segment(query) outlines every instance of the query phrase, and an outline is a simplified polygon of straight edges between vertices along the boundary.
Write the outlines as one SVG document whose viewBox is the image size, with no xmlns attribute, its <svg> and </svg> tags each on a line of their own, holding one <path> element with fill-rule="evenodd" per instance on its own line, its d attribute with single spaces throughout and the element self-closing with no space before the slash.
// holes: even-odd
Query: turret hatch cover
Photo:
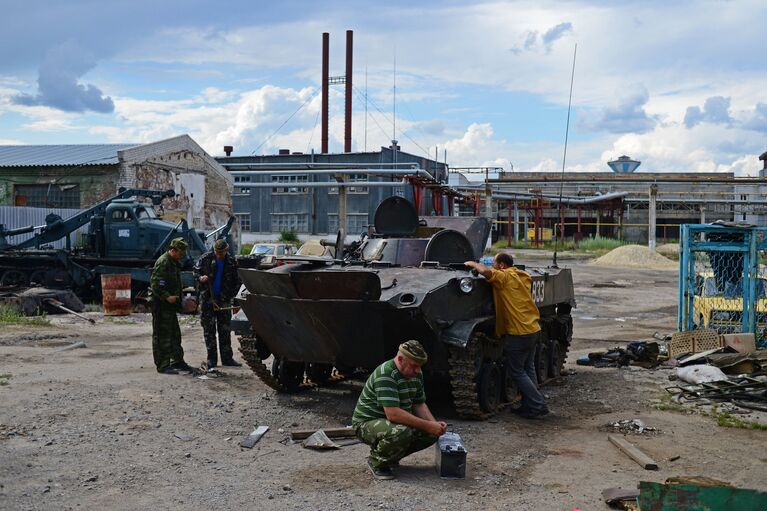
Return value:
<svg viewBox="0 0 767 511">
<path fill-rule="evenodd" d="M 413 205 L 406 199 L 397 196 L 393 196 L 385 199 L 380 203 L 375 212 L 374 221 L 375 228 L 377 233 L 386 236 L 410 236 L 414 235 L 417 229 L 419 220 L 417 213 Z"/>
<path fill-rule="evenodd" d="M 425 252 L 424 260 L 429 261 L 436 261 L 441 264 L 462 263 L 466 261 L 474 259 L 473 247 L 465 235 L 455 230 L 445 229 L 432 236 L 427 245 Z"/>
</svg>

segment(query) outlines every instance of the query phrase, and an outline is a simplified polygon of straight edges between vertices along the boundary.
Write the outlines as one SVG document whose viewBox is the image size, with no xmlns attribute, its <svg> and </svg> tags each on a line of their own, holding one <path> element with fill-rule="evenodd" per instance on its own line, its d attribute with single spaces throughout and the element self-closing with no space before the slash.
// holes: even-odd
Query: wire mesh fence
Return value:
<svg viewBox="0 0 767 511">
<path fill-rule="evenodd" d="M 680 245 L 680 269 L 678 327 L 680 331 L 707 328 L 715 329 L 721 334 L 747 332 L 754 333 L 759 346 L 767 346 L 767 241 L 765 237 L 767 228 L 718 225 L 687 224 L 682 226 Z"/>
</svg>

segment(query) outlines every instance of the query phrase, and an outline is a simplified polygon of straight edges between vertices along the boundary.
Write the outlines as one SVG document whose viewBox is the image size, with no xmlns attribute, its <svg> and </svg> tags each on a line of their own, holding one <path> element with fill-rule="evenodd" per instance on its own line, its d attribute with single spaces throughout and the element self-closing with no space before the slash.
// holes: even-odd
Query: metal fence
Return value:
<svg viewBox="0 0 767 511">
<path fill-rule="evenodd" d="M 742 227 L 719 225 L 682 224 L 680 244 L 680 265 L 678 327 L 680 331 L 691 330 L 697 328 L 712 328 L 721 333 L 755 333 L 757 344 L 763 347 L 767 345 L 767 245 L 766 227 Z"/>
<path fill-rule="evenodd" d="M 6 229 L 12 229 L 29 226 L 41 226 L 46 224 L 45 218 L 49 213 L 54 213 L 65 219 L 83 211 L 79 209 L 51 208 L 22 207 L 18 206 L 0 206 L 0 224 L 4 225 Z M 73 247 L 80 243 L 83 236 L 87 233 L 88 226 L 87 224 L 69 235 Z M 11 244 L 17 244 L 30 238 L 39 231 L 31 232 L 11 237 L 6 240 Z M 64 238 L 49 244 L 58 249 L 65 248 L 66 239 Z"/>
</svg>

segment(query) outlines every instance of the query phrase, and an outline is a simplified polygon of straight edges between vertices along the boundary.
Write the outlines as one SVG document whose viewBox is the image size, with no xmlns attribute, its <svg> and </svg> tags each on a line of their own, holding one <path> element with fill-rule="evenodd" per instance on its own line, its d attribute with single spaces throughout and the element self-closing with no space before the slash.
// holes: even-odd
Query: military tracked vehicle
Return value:
<svg viewBox="0 0 767 511">
<path fill-rule="evenodd" d="M 335 242 L 335 259 L 308 256 L 286 258 L 290 263 L 266 271 L 240 268 L 240 274 L 246 290 L 237 300 L 251 323 L 251 334 L 242 337 L 240 350 L 247 364 L 266 384 L 280 391 L 295 391 L 308 379 L 320 385 L 329 380 L 334 367 L 345 376 L 361 369 L 369 371 L 395 354 L 400 343 L 408 339 L 420 339 L 430 357 L 424 368 L 428 396 L 448 392 L 460 417 L 484 419 L 516 399 L 517 392 L 508 374 L 501 343 L 494 336 L 494 308 L 491 288 L 484 278 L 467 270 L 464 261 L 480 259 L 490 231 L 488 219 L 475 217 L 427 217 L 419 219 L 411 203 L 397 196 L 382 201 L 375 214 L 375 231 L 346 246 L 341 231 Z M 532 276 L 531 292 L 541 314 L 542 333 L 536 355 L 539 382 L 560 375 L 572 336 L 571 308 L 575 305 L 570 269 L 521 267 Z M 274 358 L 270 368 L 263 363 L 269 356 Z"/>
</svg>

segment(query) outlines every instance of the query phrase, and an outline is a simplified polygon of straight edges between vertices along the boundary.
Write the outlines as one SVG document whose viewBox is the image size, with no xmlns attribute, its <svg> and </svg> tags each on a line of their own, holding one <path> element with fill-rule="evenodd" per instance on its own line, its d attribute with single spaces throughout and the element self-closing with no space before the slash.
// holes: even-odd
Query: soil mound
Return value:
<svg viewBox="0 0 767 511">
<path fill-rule="evenodd" d="M 657 246 L 657 252 L 661 254 L 679 254 L 679 243 L 667 243 Z"/>
<path fill-rule="evenodd" d="M 592 264 L 602 266 L 635 268 L 658 269 L 678 269 L 678 263 L 667 258 L 651 250 L 646 246 L 634 245 L 625 245 L 615 249 L 604 255 L 596 259 Z"/>
</svg>

